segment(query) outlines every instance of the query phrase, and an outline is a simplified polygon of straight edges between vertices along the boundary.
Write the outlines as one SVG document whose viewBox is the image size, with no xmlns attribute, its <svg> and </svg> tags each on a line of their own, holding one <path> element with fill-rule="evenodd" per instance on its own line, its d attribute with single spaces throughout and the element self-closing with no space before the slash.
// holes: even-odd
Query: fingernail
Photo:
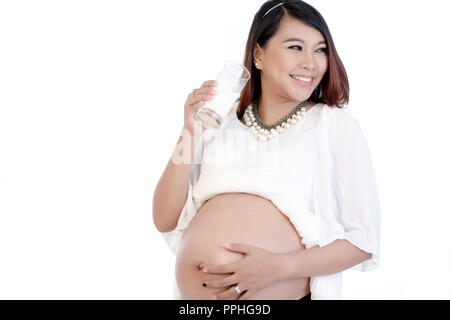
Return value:
<svg viewBox="0 0 450 320">
<path fill-rule="evenodd" d="M 203 287 L 207 287 L 207 283 L 203 283 L 203 285 L 202 283 Z"/>
<path fill-rule="evenodd" d="M 222 245 L 226 248 L 230 249 L 228 248 L 230 248 L 230 244 L 228 243 L 223 243 Z"/>
<path fill-rule="evenodd" d="M 205 266 L 202 270 L 202 272 L 206 273 L 207 272 L 207 268 Z"/>
</svg>

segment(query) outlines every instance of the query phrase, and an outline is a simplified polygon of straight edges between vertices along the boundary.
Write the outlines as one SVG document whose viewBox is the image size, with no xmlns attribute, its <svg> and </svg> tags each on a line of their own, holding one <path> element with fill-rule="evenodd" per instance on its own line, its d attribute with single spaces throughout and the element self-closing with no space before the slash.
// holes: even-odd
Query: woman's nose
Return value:
<svg viewBox="0 0 450 320">
<path fill-rule="evenodd" d="M 301 68 L 307 69 L 311 70 L 314 69 L 314 63 L 313 58 L 311 54 L 305 53 L 302 57 L 300 63 Z"/>
</svg>

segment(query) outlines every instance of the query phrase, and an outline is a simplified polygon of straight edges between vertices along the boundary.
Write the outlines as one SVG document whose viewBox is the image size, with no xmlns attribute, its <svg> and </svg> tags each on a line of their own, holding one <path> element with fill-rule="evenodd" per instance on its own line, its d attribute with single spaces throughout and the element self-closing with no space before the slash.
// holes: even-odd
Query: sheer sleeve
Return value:
<svg viewBox="0 0 450 320">
<path fill-rule="evenodd" d="M 358 121 L 350 114 L 342 110 L 342 112 L 337 112 L 332 122 L 331 150 L 333 155 L 335 176 L 335 192 L 337 207 L 336 218 L 345 230 L 344 238 L 362 250 L 372 254 L 371 258 L 351 268 L 363 271 L 370 271 L 379 265 L 380 213 L 379 197 L 376 178 L 369 148 Z"/>
<path fill-rule="evenodd" d="M 193 187 L 199 177 L 201 168 L 202 150 L 203 143 L 200 141 L 196 145 L 194 153 L 194 159 L 191 168 L 190 173 L 188 194 L 183 208 L 180 214 L 179 219 L 177 225 L 174 230 L 167 232 L 161 233 L 170 248 L 172 253 L 176 255 L 183 232 L 188 226 L 190 222 L 197 212 L 197 209 L 194 201 L 193 194 Z"/>
</svg>

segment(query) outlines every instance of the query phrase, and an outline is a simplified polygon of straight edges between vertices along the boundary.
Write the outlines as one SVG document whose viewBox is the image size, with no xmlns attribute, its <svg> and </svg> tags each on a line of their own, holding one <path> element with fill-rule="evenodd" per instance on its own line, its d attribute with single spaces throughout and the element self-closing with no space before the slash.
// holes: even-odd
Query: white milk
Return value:
<svg viewBox="0 0 450 320">
<path fill-rule="evenodd" d="M 198 115 L 202 119 L 204 127 L 211 128 L 218 128 L 222 121 L 228 114 L 230 110 L 234 105 L 240 97 L 240 93 L 233 93 L 220 91 L 220 87 L 216 87 L 216 93 L 214 96 L 213 100 L 206 101 L 204 106 L 199 109 Z"/>
<path fill-rule="evenodd" d="M 221 119 L 225 118 L 228 113 L 236 101 L 240 97 L 240 93 L 238 93 L 222 92 L 216 89 L 217 93 L 214 96 L 213 100 L 207 101 L 205 103 L 204 108 L 208 108 L 214 111 L 220 116 L 223 118 Z"/>
</svg>

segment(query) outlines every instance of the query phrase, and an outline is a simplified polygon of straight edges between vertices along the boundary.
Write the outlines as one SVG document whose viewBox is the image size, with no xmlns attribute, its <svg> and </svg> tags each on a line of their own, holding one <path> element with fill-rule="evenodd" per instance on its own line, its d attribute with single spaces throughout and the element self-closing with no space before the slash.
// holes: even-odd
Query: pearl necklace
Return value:
<svg viewBox="0 0 450 320">
<path fill-rule="evenodd" d="M 308 101 L 309 100 L 305 100 L 297 106 L 286 116 L 275 124 L 270 126 L 266 125 L 262 120 L 259 113 L 258 108 L 256 104 L 249 105 L 246 110 L 243 117 L 245 121 L 247 127 L 249 127 L 252 132 L 256 137 L 257 140 L 261 142 L 265 142 L 270 140 L 280 134 L 285 130 L 296 124 L 306 113 L 306 109 L 305 107 Z"/>
</svg>

